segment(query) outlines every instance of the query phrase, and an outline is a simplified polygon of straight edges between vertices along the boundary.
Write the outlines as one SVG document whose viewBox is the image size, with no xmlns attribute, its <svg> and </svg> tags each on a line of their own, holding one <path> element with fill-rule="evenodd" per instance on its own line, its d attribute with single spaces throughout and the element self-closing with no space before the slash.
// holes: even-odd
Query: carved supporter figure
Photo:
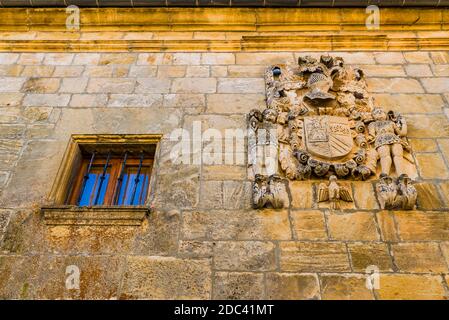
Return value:
<svg viewBox="0 0 449 320">
<path fill-rule="evenodd" d="M 407 126 L 405 120 L 401 117 L 398 118 L 396 122 L 389 118 L 386 112 L 379 108 L 375 108 L 372 113 L 374 121 L 368 125 L 368 131 L 369 135 L 368 140 L 374 144 L 374 148 L 377 150 L 380 160 L 382 174 L 390 175 L 391 166 L 393 161 L 398 176 L 404 173 L 403 170 L 403 162 L 404 158 L 403 153 L 404 146 L 408 147 L 405 142 L 401 137 L 404 137 L 407 133 Z"/>
<path fill-rule="evenodd" d="M 274 174 L 267 178 L 267 176 L 256 174 L 255 179 L 253 186 L 253 207 L 257 209 L 267 207 L 271 207 L 275 209 L 279 209 L 284 207 L 284 200 L 286 196 L 286 192 L 284 183 L 282 179 L 278 175 Z"/>
<path fill-rule="evenodd" d="M 318 195 L 318 202 L 330 201 L 330 205 L 331 209 L 341 209 L 340 202 L 342 200 L 348 202 L 352 202 L 353 200 L 350 192 L 348 188 L 344 186 L 339 185 L 337 182 L 337 178 L 334 174 L 329 177 L 329 184 L 323 183 L 319 184 Z"/>
<path fill-rule="evenodd" d="M 400 175 L 396 182 L 389 176 L 383 173 L 380 176 L 379 182 L 376 185 L 376 191 L 378 200 L 382 209 L 389 209 L 387 210 L 395 209 L 410 210 L 414 209 L 417 197 L 417 191 L 415 187 L 411 184 L 411 179 L 404 174 Z"/>
</svg>

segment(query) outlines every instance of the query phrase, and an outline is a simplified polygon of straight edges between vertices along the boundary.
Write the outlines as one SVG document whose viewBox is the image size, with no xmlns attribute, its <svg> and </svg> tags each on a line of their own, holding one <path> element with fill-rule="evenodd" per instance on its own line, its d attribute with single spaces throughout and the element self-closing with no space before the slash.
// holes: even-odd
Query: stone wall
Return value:
<svg viewBox="0 0 449 320">
<path fill-rule="evenodd" d="M 264 69 L 268 64 L 296 62 L 299 52 L 255 53 L 0 53 L 0 298 L 177 298 L 222 299 L 234 298 L 257 299 L 396 299 L 401 298 L 448 299 L 449 289 L 449 52 L 416 52 L 328 52 L 344 57 L 347 64 L 357 65 L 365 71 L 370 91 L 380 106 L 403 113 L 409 124 L 409 135 L 417 170 L 418 207 L 416 211 L 380 211 L 373 190 L 374 181 L 351 183 L 355 202 L 340 213 L 318 206 L 314 187 L 318 181 L 289 183 L 289 207 L 283 210 L 251 210 L 251 177 L 245 165 L 182 165 L 171 163 L 170 152 L 174 144 L 168 136 L 176 127 L 191 130 L 194 121 L 201 121 L 204 129 L 246 128 L 246 115 L 252 108 L 264 108 Z M 149 133 L 164 134 L 156 160 L 156 181 L 151 193 L 154 210 L 141 227 L 45 226 L 40 211 L 51 188 L 71 135 L 90 133 L 132 134 Z M 78 266 L 81 272 L 81 290 L 66 290 L 66 268 L 69 264 Z M 376 265 L 381 272 L 379 289 L 368 290 L 365 283 L 368 265 Z"/>
</svg>

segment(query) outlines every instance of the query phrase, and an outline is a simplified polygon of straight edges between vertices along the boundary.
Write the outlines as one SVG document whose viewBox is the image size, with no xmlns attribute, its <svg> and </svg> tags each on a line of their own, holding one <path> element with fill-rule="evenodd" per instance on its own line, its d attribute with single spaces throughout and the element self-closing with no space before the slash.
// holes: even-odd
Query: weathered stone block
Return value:
<svg viewBox="0 0 449 320">
<path fill-rule="evenodd" d="M 3 107 L 15 107 L 19 106 L 21 102 L 24 95 L 24 94 L 21 93 L 10 92 L 6 93 L 0 93 L 0 106 Z"/>
<path fill-rule="evenodd" d="M 277 300 L 305 300 L 303 299 L 315 300 L 320 298 L 320 291 L 317 276 L 312 274 L 301 274 L 279 273 L 267 273 L 266 278 L 266 290 L 267 294 L 266 298 L 270 300 L 272 299 Z"/>
<path fill-rule="evenodd" d="M 135 230 L 134 234 L 129 238 L 134 239 L 132 251 L 134 254 L 141 255 L 174 255 L 178 249 L 179 231 L 181 219 L 179 210 L 159 211 L 154 209 L 149 215 L 147 220 L 145 220 L 140 230 Z"/>
<path fill-rule="evenodd" d="M 87 92 L 90 93 L 131 93 L 134 89 L 136 83 L 134 79 L 129 79 L 125 78 L 121 79 L 117 78 L 97 78 L 93 79 L 90 79 L 89 83 L 87 87 Z M 135 89 L 139 89 L 141 85 L 138 81 L 138 87 Z"/>
<path fill-rule="evenodd" d="M 392 245 L 392 252 L 394 256 L 395 263 L 401 271 L 409 272 L 436 273 L 444 273 L 448 271 L 448 269 L 441 252 L 438 243 L 400 243 Z"/>
<path fill-rule="evenodd" d="M 252 182 L 234 181 L 223 181 L 223 207 L 227 209 L 250 209 L 252 204 Z M 288 204 L 285 205 L 288 206 Z"/>
<path fill-rule="evenodd" d="M 435 76 L 440 77 L 449 77 L 449 65 L 432 65 L 432 69 Z M 432 74 L 428 75 L 431 76 L 432 76 Z"/>
<path fill-rule="evenodd" d="M 413 211 L 411 212 L 395 212 L 394 214 L 400 236 L 402 240 L 427 240 L 425 241 L 440 240 L 445 241 L 449 240 L 449 213 L 445 212 L 425 212 Z"/>
<path fill-rule="evenodd" d="M 23 66 L 17 65 L 0 65 L 0 76 L 3 77 L 15 77 L 20 76 L 20 75 L 23 70 Z"/>
<path fill-rule="evenodd" d="M 81 78 L 64 78 L 60 89 L 59 92 L 76 93 L 83 93 L 85 90 L 89 79 L 85 77 Z"/>
<path fill-rule="evenodd" d="M 414 185 L 418 193 L 417 203 L 417 207 L 424 210 L 441 209 L 444 205 L 441 199 L 436 185 L 433 183 L 422 182 Z"/>
<path fill-rule="evenodd" d="M 409 141 L 414 152 L 438 152 L 438 147 L 436 141 L 432 139 L 410 139 Z"/>
<path fill-rule="evenodd" d="M 401 64 L 405 63 L 405 61 L 402 52 L 377 52 L 379 53 L 374 53 L 375 61 L 376 59 L 377 63 L 384 64 Z"/>
<path fill-rule="evenodd" d="M 186 71 L 186 66 L 169 66 L 161 65 L 163 66 L 158 66 L 157 77 L 160 78 L 180 78 L 185 77 Z"/>
<path fill-rule="evenodd" d="M 200 196 L 200 200 L 199 207 L 207 209 L 219 209 L 223 208 L 223 181 L 202 181 L 201 183 Z"/>
<path fill-rule="evenodd" d="M 210 70 L 209 66 L 187 66 L 186 71 L 186 75 L 184 76 L 191 78 L 205 77 L 206 78 L 210 77 Z"/>
<path fill-rule="evenodd" d="M 444 242 L 440 243 L 440 245 L 443 255 L 445 258 L 447 264 L 449 267 L 449 242 Z"/>
<path fill-rule="evenodd" d="M 155 206 L 162 208 L 188 208 L 197 207 L 199 200 L 199 168 L 193 167 L 184 167 L 177 170 L 173 168 L 171 173 L 165 173 L 158 176 L 154 200 Z"/>
<path fill-rule="evenodd" d="M 24 77 L 50 77 L 53 73 L 55 68 L 54 66 L 38 65 L 33 65 L 29 66 L 24 67 L 21 75 Z"/>
<path fill-rule="evenodd" d="M 195 211 L 187 211 L 183 212 L 183 220 L 181 232 L 183 238 L 189 240 L 198 239 L 221 240 L 291 240 L 291 234 L 289 220 L 287 211 L 269 210 L 268 209 L 257 212 L 253 211 L 225 211 L 221 210 Z"/>
<path fill-rule="evenodd" d="M 317 242 L 282 242 L 280 245 L 280 266 L 282 271 L 301 272 L 339 272 L 350 271 L 349 261 L 346 248 L 343 243 Z"/>
<path fill-rule="evenodd" d="M 438 144 L 440 148 L 441 152 L 446 160 L 447 161 L 449 161 L 449 139 L 438 139 Z"/>
<path fill-rule="evenodd" d="M 161 94 L 111 94 L 108 103 L 107 107 L 115 107 L 119 108 L 134 107 L 140 108 L 141 107 L 162 107 L 163 97 Z"/>
<path fill-rule="evenodd" d="M 27 94 L 23 101 L 23 105 L 29 107 L 60 107 L 67 106 L 70 100 L 70 94 Z"/>
<path fill-rule="evenodd" d="M 211 66 L 211 77 L 226 77 L 228 74 L 228 67 L 226 66 Z"/>
<path fill-rule="evenodd" d="M 319 211 L 291 211 L 291 216 L 293 223 L 293 230 L 295 234 L 295 238 L 299 240 L 314 240 L 327 239 L 327 233 L 325 224 L 325 220 L 323 212 Z"/>
<path fill-rule="evenodd" d="M 294 57 L 292 53 L 284 52 L 277 52 L 275 53 L 267 52 L 247 53 L 239 52 L 235 54 L 236 56 L 236 64 L 241 65 L 262 65 L 266 66 L 274 64 L 293 63 L 294 61 Z"/>
<path fill-rule="evenodd" d="M 263 274 L 259 273 L 216 272 L 214 278 L 214 282 L 212 298 L 220 300 L 232 300 L 239 299 L 250 300 L 263 299 L 264 295 L 264 291 Z"/>
<path fill-rule="evenodd" d="M 246 180 L 246 169 L 244 166 L 230 165 L 204 165 L 202 169 L 202 179 L 207 180 Z"/>
<path fill-rule="evenodd" d="M 110 65 L 97 66 L 93 65 L 94 66 L 89 65 L 85 67 L 85 72 L 84 70 L 83 76 L 87 77 L 98 78 L 103 78 L 112 77 L 113 73 L 114 67 Z"/>
<path fill-rule="evenodd" d="M 432 59 L 430 57 L 428 52 L 414 51 L 412 52 L 403 52 L 404 56 L 408 63 L 432 63 Z"/>
<path fill-rule="evenodd" d="M 100 54 L 96 53 L 76 53 L 74 59 L 72 63 L 72 65 L 97 65 L 100 59 Z"/>
<path fill-rule="evenodd" d="M 444 205 L 445 207 L 449 207 L 449 182 L 443 182 L 438 184 L 438 187 L 440 191 L 440 196 L 441 194 L 443 199 Z"/>
<path fill-rule="evenodd" d="M 2 124 L 0 128 L 0 138 L 3 139 L 17 139 L 19 138 L 23 135 L 25 127 L 25 124 Z"/>
<path fill-rule="evenodd" d="M 217 92 L 220 93 L 265 93 L 265 84 L 263 79 L 255 78 L 220 78 L 218 82 L 218 87 Z"/>
<path fill-rule="evenodd" d="M 445 292 L 442 284 L 442 280 L 440 276 L 421 275 L 403 274 L 381 274 L 380 279 L 380 288 L 376 291 L 379 298 L 385 300 L 389 299 L 400 300 L 441 300 L 445 299 Z"/>
<path fill-rule="evenodd" d="M 137 60 L 136 64 L 139 65 L 156 65 L 165 64 L 164 61 L 164 53 L 140 53 Z"/>
<path fill-rule="evenodd" d="M 179 78 L 173 80 L 173 83 L 171 91 L 173 93 L 216 93 L 216 79 L 212 78 Z"/>
<path fill-rule="evenodd" d="M 14 77 L 4 77 L 0 78 L 0 92 L 19 92 L 23 85 L 27 79 L 26 78 Z"/>
<path fill-rule="evenodd" d="M 84 66 L 56 66 L 54 72 L 52 76 L 55 77 L 80 77 L 82 74 L 84 70 Z"/>
<path fill-rule="evenodd" d="M 218 242 L 214 248 L 214 265 L 217 270 L 230 271 L 269 271 L 274 270 L 276 266 L 275 249 L 275 245 L 270 242 L 246 241 L 244 242 L 225 241 L 221 242 Z"/>
<path fill-rule="evenodd" d="M 408 129 L 408 137 L 413 138 L 442 138 L 449 137 L 449 127 L 447 119 L 444 115 L 427 115 L 424 117 L 421 115 L 414 115 L 410 114 L 412 115 L 407 115 Z"/>
<path fill-rule="evenodd" d="M 204 94 L 165 94 L 163 103 L 164 107 L 171 108 L 195 108 L 202 109 L 205 107 L 206 103 Z"/>
<path fill-rule="evenodd" d="M 335 55 L 343 58 L 347 63 L 354 64 L 375 64 L 376 62 L 374 58 L 374 53 L 368 52 L 336 52 Z"/>
<path fill-rule="evenodd" d="M 368 78 L 367 81 L 369 91 L 373 92 L 388 93 L 423 93 L 424 91 L 421 85 L 418 81 L 414 79 L 404 78 Z M 431 92 L 436 92 L 434 91 L 428 91 Z"/>
<path fill-rule="evenodd" d="M 12 64 L 16 63 L 19 58 L 19 54 L 17 53 L 0 53 L 0 64 Z"/>
<path fill-rule="evenodd" d="M 378 209 L 379 207 L 377 203 L 374 189 L 372 184 L 365 182 L 352 182 L 354 192 L 353 197 L 357 208 L 362 209 Z"/>
<path fill-rule="evenodd" d="M 156 77 L 157 71 L 157 67 L 155 66 L 141 66 L 131 65 L 129 71 L 129 77 L 142 77 L 140 78 L 147 77 Z"/>
<path fill-rule="evenodd" d="M 128 53 L 104 53 L 103 55 L 102 53 L 98 63 L 100 65 L 121 64 L 131 64 L 135 62 L 136 60 L 136 54 Z"/>
<path fill-rule="evenodd" d="M 432 52 L 430 53 L 433 61 L 436 64 L 449 64 L 449 54 L 446 52 L 443 51 L 439 52 Z"/>
<path fill-rule="evenodd" d="M 22 53 L 20 56 L 20 57 L 17 62 L 17 64 L 24 65 L 36 65 L 41 64 L 44 58 L 45 54 L 43 53 Z"/>
<path fill-rule="evenodd" d="M 70 102 L 70 106 L 73 107 L 87 107 L 91 108 L 96 107 L 105 107 L 107 103 L 108 99 L 108 98 L 107 94 L 74 94 L 71 99 Z"/>
<path fill-rule="evenodd" d="M 226 114 L 244 113 L 245 114 L 254 109 L 264 104 L 264 100 L 265 98 L 264 94 L 208 94 L 207 97 L 207 112 L 213 113 Z"/>
<path fill-rule="evenodd" d="M 402 66 L 400 65 L 365 65 L 360 67 L 363 71 L 369 77 L 401 77 L 406 76 L 406 74 Z"/>
<path fill-rule="evenodd" d="M 425 78 L 421 79 L 423 85 L 427 92 L 432 93 L 445 93 L 449 92 L 449 77 L 442 77 L 440 78 Z"/>
<path fill-rule="evenodd" d="M 181 259 L 170 257 L 129 256 L 127 259 L 127 265 L 123 280 L 120 299 L 210 299 L 211 295 L 211 276 L 210 261 L 205 259 L 199 260 Z"/>
<path fill-rule="evenodd" d="M 59 90 L 58 89 L 60 84 L 60 80 L 55 78 L 29 78 L 24 84 L 21 90 L 22 92 L 31 93 L 54 93 Z"/>
<path fill-rule="evenodd" d="M 207 65 L 227 65 L 234 64 L 235 62 L 235 58 L 234 53 L 202 53 L 201 59 L 201 63 Z"/>
<path fill-rule="evenodd" d="M 449 176 L 449 172 L 443 159 L 441 155 L 437 153 L 425 153 L 421 154 L 416 154 L 416 158 L 418 162 L 418 169 L 422 178 L 427 179 L 437 179 L 435 178 L 443 179 L 447 179 Z"/>
<path fill-rule="evenodd" d="M 430 77 L 433 75 L 431 70 L 429 66 L 427 65 L 415 64 L 417 65 L 406 65 L 405 68 L 408 76 L 415 77 Z"/>
<path fill-rule="evenodd" d="M 172 53 L 174 54 L 170 54 L 172 58 L 172 61 L 173 65 L 200 65 L 201 55 L 200 53 Z"/>
<path fill-rule="evenodd" d="M 367 288 L 366 281 L 366 277 L 362 275 L 322 275 L 320 276 L 322 292 L 322 299 L 327 300 L 373 300 L 374 298 L 371 290 Z"/>
<path fill-rule="evenodd" d="M 309 209 L 313 208 L 313 193 L 314 193 L 313 189 L 313 185 L 311 182 L 303 181 L 290 181 L 289 186 L 292 197 L 292 207 L 302 209 Z"/>
<path fill-rule="evenodd" d="M 209 241 L 182 240 L 179 243 L 178 253 L 181 257 L 194 258 L 207 258 L 213 256 L 213 247 L 215 246 L 215 242 Z"/>
<path fill-rule="evenodd" d="M 47 53 L 45 56 L 43 63 L 45 65 L 70 65 L 74 57 L 74 54 L 70 53 Z"/>
<path fill-rule="evenodd" d="M 381 271 L 385 271 L 389 272 L 393 271 L 393 267 L 392 260 L 389 253 L 387 245 L 383 243 L 349 243 L 348 248 L 351 258 L 351 263 L 354 270 L 360 272 L 365 273 L 368 266 L 373 266 L 377 267 Z"/>
<path fill-rule="evenodd" d="M 373 214 L 366 212 L 357 212 L 355 213 L 348 213 L 340 214 L 334 213 L 328 214 L 328 221 L 330 237 L 331 239 L 342 240 L 379 240 L 379 236 L 377 232 L 376 225 Z"/>
<path fill-rule="evenodd" d="M 269 65 L 263 65 L 259 66 L 251 65 L 248 66 L 244 65 L 231 65 L 229 66 L 228 67 L 228 77 L 233 78 L 254 78 L 263 77 L 266 69 Z"/>
</svg>

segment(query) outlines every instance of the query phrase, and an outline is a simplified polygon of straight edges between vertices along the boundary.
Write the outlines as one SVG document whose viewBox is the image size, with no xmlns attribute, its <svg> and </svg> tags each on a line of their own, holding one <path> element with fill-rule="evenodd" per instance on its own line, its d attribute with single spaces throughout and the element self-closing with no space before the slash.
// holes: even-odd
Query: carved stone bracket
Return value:
<svg viewBox="0 0 449 320">
<path fill-rule="evenodd" d="M 381 209 L 396 210 L 414 210 L 417 198 L 417 190 L 413 185 L 411 179 L 405 174 L 398 177 L 396 180 L 389 176 L 384 174 L 381 174 L 379 181 L 376 185 L 377 198 L 380 204 Z"/>
<path fill-rule="evenodd" d="M 374 105 L 374 100 L 368 93 L 363 70 L 346 67 L 341 57 L 322 56 L 319 60 L 309 56 L 298 58 L 298 65 L 272 65 L 265 71 L 267 108 L 263 111 L 255 110 L 251 111 L 248 117 L 249 125 L 249 163 L 255 168 L 254 173 L 269 176 L 277 174 L 291 180 L 302 180 L 333 177 L 342 179 L 365 180 L 378 173 L 378 161 L 380 165 L 380 172 L 387 176 L 391 175 L 393 164 L 395 174 L 403 181 L 409 181 L 405 168 L 405 160 L 413 163 L 407 138 L 407 123 L 401 115 L 392 111 L 387 112 Z M 280 165 L 274 169 L 272 160 L 267 162 L 272 166 L 265 171 L 258 167 L 259 162 L 265 163 L 262 167 L 266 169 L 266 153 L 257 151 L 263 145 L 276 149 L 276 164 Z M 409 197 L 406 205 L 400 205 L 404 210 L 413 207 L 409 202 L 417 198 Z M 264 198 L 255 194 L 255 203 Z M 259 184 L 256 177 L 255 187 Z M 261 153 L 264 160 L 260 159 Z"/>
</svg>

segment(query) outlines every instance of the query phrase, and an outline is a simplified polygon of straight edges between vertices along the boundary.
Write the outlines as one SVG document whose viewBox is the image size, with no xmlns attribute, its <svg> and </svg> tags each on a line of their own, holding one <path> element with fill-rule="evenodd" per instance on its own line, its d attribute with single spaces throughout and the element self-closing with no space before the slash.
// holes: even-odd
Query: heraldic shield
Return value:
<svg viewBox="0 0 449 320">
<path fill-rule="evenodd" d="M 348 119 L 344 117 L 330 116 L 309 116 L 304 118 L 304 130 L 305 144 L 306 148 L 309 153 L 318 157 L 330 160 L 342 158 L 348 155 L 353 150 L 353 139 Z"/>
</svg>

